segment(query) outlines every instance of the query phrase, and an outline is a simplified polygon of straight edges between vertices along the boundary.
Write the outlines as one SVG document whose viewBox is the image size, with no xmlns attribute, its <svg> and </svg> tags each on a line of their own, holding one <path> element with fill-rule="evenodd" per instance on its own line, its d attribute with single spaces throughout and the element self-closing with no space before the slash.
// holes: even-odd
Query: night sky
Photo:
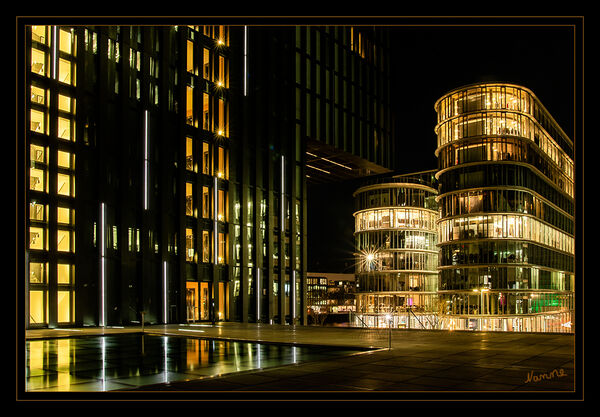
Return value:
<svg viewBox="0 0 600 417">
<path fill-rule="evenodd" d="M 434 102 L 448 91 L 464 85 L 486 81 L 514 83 L 529 88 L 536 95 L 569 137 L 577 144 L 574 132 L 575 87 L 573 78 L 581 72 L 573 66 L 580 61 L 575 58 L 576 36 L 572 21 L 533 19 L 498 19 L 491 22 L 486 20 L 467 20 L 468 26 L 462 21 L 442 20 L 443 26 L 413 25 L 432 21 L 409 20 L 410 25 L 388 26 L 392 34 L 392 105 L 395 116 L 396 139 L 400 149 L 396 156 L 400 172 L 405 173 L 436 169 L 438 164 L 434 154 L 436 146 Z M 355 180 L 333 186 L 308 186 L 308 272 L 353 273 L 353 203 L 352 192 L 360 185 Z"/>
</svg>

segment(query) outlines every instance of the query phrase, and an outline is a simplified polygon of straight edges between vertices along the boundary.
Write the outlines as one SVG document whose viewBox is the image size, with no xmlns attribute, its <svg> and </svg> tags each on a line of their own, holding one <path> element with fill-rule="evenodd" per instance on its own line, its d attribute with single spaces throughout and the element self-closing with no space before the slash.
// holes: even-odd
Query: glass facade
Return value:
<svg viewBox="0 0 600 417">
<path fill-rule="evenodd" d="M 438 284 L 438 256 L 436 227 L 438 218 L 437 204 L 435 200 L 437 193 L 432 182 L 434 176 L 433 171 L 420 174 L 411 174 L 381 179 L 374 184 L 362 186 L 354 194 L 356 203 L 355 222 L 356 276 L 357 280 L 356 313 L 352 324 L 356 326 L 414 328 L 435 328 Z"/>
<path fill-rule="evenodd" d="M 437 149 L 440 217 L 438 224 L 439 248 L 439 321 L 441 329 L 560 332 L 571 332 L 574 326 L 574 198 L 573 144 L 532 92 L 522 87 L 504 84 L 479 84 L 456 89 L 436 101 L 438 145 Z"/>
<path fill-rule="evenodd" d="M 50 323 L 65 325 L 74 324 L 75 300 L 75 270 L 76 242 L 75 238 L 76 158 L 78 153 L 76 80 L 77 68 L 77 34 L 73 28 L 53 26 L 31 26 L 27 32 L 27 53 L 29 65 L 26 74 L 28 92 L 26 105 L 27 109 L 26 156 L 29 165 L 26 176 L 27 226 L 28 233 L 25 286 L 28 292 L 27 303 L 28 309 L 27 322 L 30 327 L 46 326 Z"/>
<path fill-rule="evenodd" d="M 263 38 L 272 39 L 271 33 L 238 26 L 26 26 L 25 95 L 26 102 L 24 151 L 27 163 L 23 168 L 26 206 L 25 224 L 25 320 L 27 328 L 39 327 L 113 325 L 148 323 L 171 323 L 202 320 L 280 323 L 300 323 L 305 320 L 303 292 L 306 269 L 303 143 L 298 135 L 283 143 L 288 131 L 284 124 L 277 135 L 253 113 L 255 109 L 280 111 L 279 119 L 292 121 L 278 83 L 271 86 L 279 95 L 277 100 L 262 95 L 259 76 L 271 83 L 270 61 L 261 57 Z M 285 50 L 294 45 L 295 28 L 288 28 Z M 277 66 L 281 79 L 294 77 Z"/>
</svg>

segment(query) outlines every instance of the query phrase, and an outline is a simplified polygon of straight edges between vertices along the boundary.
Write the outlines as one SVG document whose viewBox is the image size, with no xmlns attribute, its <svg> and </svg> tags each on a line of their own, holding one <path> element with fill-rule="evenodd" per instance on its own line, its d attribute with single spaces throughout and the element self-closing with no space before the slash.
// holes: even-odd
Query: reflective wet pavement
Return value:
<svg viewBox="0 0 600 417">
<path fill-rule="evenodd" d="M 236 362 L 231 358 L 224 365 L 235 372 L 212 377 L 181 367 L 173 367 L 177 361 L 172 358 L 167 366 L 169 374 L 160 373 L 152 377 L 144 374 L 127 376 L 136 380 L 125 388 L 132 393 L 152 392 L 156 394 L 177 391 L 186 398 L 187 393 L 195 398 L 203 391 L 207 395 L 226 394 L 253 395 L 258 392 L 317 393 L 353 392 L 357 395 L 371 393 L 404 393 L 428 395 L 434 393 L 510 393 L 516 395 L 531 393 L 547 393 L 553 400 L 573 394 L 578 377 L 575 365 L 575 339 L 574 335 L 556 334 L 426 331 L 416 330 L 394 330 L 391 334 L 384 330 L 223 323 L 219 325 L 186 325 L 146 326 L 146 332 L 163 335 L 211 338 L 216 340 L 242 342 L 238 349 L 248 342 L 261 342 L 308 348 L 315 345 L 347 348 L 373 348 L 374 350 L 351 355 L 331 355 L 306 357 L 306 361 L 279 364 L 263 362 L 255 369 L 257 352 L 249 348 L 239 357 L 254 356 L 253 361 Z M 33 341 L 37 338 L 73 336 L 73 330 L 42 330 L 27 332 L 28 340 Z M 82 334 L 134 331 L 139 329 L 91 329 L 79 329 Z M 99 359 L 101 353 L 97 350 L 86 357 L 91 361 Z M 152 349 L 160 352 L 162 344 L 160 335 Z M 178 378 L 176 374 L 193 374 L 199 378 Z M 120 370 L 113 360 L 107 363 Z M 158 359 L 153 365 L 157 368 L 161 366 Z M 107 377 L 106 382 L 117 382 Z M 132 348 L 132 361 L 136 359 Z M 387 349 L 391 340 L 392 350 Z"/>
<path fill-rule="evenodd" d="M 356 350 L 331 347 L 299 347 L 286 345 L 266 344 L 175 336 L 162 336 L 150 334 L 111 335 L 37 340 L 31 340 L 26 343 L 26 391 L 105 391 L 123 389 L 132 389 L 151 384 L 166 384 L 174 382 L 188 381 L 209 376 L 216 377 L 226 374 L 310 361 L 326 360 L 336 356 L 356 353 Z"/>
</svg>

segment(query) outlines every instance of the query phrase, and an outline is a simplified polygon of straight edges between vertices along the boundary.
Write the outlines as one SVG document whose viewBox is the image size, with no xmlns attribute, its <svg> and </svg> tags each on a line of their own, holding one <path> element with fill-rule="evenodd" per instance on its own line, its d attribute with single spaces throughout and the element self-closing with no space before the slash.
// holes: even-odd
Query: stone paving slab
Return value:
<svg viewBox="0 0 600 417">
<path fill-rule="evenodd" d="M 389 348 L 389 331 L 356 329 L 225 323 L 214 326 L 187 326 L 183 325 L 145 326 L 145 332 L 175 336 L 196 337 L 281 344 L 343 346 L 370 350 L 349 356 L 223 375 L 219 377 L 199 377 L 203 379 L 150 385 L 130 390 L 134 392 L 156 391 L 265 392 L 415 392 L 428 391 L 521 392 L 540 391 L 569 393 L 574 391 L 575 376 L 574 359 L 574 335 L 549 334 L 454 332 L 407 330 L 395 330 L 391 332 L 391 351 Z M 50 330 L 27 331 L 27 339 L 49 337 L 68 337 L 111 333 L 141 331 L 141 328 L 114 329 L 87 328 L 79 332 Z M 555 370 L 563 369 L 563 376 L 528 381 L 529 375 L 549 374 Z"/>
</svg>

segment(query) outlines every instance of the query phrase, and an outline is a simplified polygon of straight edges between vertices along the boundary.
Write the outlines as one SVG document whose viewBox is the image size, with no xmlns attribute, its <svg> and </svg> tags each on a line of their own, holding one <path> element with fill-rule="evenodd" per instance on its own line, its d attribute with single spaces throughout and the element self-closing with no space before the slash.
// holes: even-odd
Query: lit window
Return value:
<svg viewBox="0 0 600 417">
<path fill-rule="evenodd" d="M 29 249 L 44 250 L 46 249 L 45 233 L 45 229 L 38 227 L 29 227 Z"/>
<path fill-rule="evenodd" d="M 66 168 L 72 168 L 71 163 L 71 154 L 68 152 L 60 151 L 59 149 L 58 153 L 57 164 L 59 167 Z"/>
<path fill-rule="evenodd" d="M 32 35 L 32 40 L 33 40 L 46 45 L 49 45 L 49 41 L 50 39 L 48 35 L 48 26 L 33 26 L 31 27 Z"/>
<path fill-rule="evenodd" d="M 57 250 L 61 252 L 67 252 L 71 251 L 71 232 L 70 230 L 58 229 L 57 232 Z"/>
<path fill-rule="evenodd" d="M 57 291 L 57 308 L 58 312 L 57 319 L 58 322 L 71 322 L 71 291 Z"/>
<path fill-rule="evenodd" d="M 45 114 L 42 112 L 37 110 L 31 109 L 30 116 L 31 114 L 31 119 L 30 130 L 38 133 L 47 134 L 45 119 Z"/>
<path fill-rule="evenodd" d="M 203 93 L 203 129 L 206 130 L 210 130 L 210 126 L 209 101 L 209 95 L 205 93 Z"/>
<path fill-rule="evenodd" d="M 192 41 L 188 40 L 187 43 L 187 71 L 191 73 L 195 73 L 194 68 L 194 54 L 193 52 L 194 48 L 193 47 L 194 45 Z"/>
<path fill-rule="evenodd" d="M 58 78 L 60 82 L 67 84 L 72 84 L 72 82 L 73 76 L 72 78 L 71 62 L 67 60 L 60 58 L 58 67 L 59 71 Z"/>
<path fill-rule="evenodd" d="M 65 118 L 59 117 L 58 118 L 58 136 L 59 138 L 67 140 L 71 140 L 71 124 L 72 126 L 71 120 Z"/>
<path fill-rule="evenodd" d="M 224 233 L 219 233 L 218 236 L 219 242 L 218 240 L 219 245 L 218 252 L 218 263 L 226 263 L 226 250 L 225 252 L 226 246 L 226 237 Z"/>
<path fill-rule="evenodd" d="M 202 206 L 203 204 L 202 210 L 203 214 L 203 218 L 210 218 L 210 198 L 209 191 L 208 187 L 203 187 L 203 193 Z"/>
<path fill-rule="evenodd" d="M 194 211 L 193 202 L 193 184 L 191 183 L 187 183 L 186 181 L 186 215 L 190 216 L 194 216 L 195 215 Z"/>
<path fill-rule="evenodd" d="M 30 283 L 43 284 L 47 282 L 47 265 L 44 263 L 31 262 L 29 265 L 29 273 L 30 277 L 29 279 Z"/>
<path fill-rule="evenodd" d="M 59 264 L 61 263 L 57 264 L 57 283 L 60 284 L 71 284 L 71 265 L 67 264 Z"/>
<path fill-rule="evenodd" d="M 57 223 L 62 224 L 72 224 L 74 223 L 73 214 L 73 210 L 69 208 L 63 207 L 57 207 Z"/>
<path fill-rule="evenodd" d="M 30 160 L 33 162 L 46 163 L 45 151 L 44 147 L 32 144 L 30 146 Z"/>
<path fill-rule="evenodd" d="M 30 324 L 46 324 L 46 305 L 45 300 L 47 296 L 47 291 L 29 291 L 29 318 Z"/>
<path fill-rule="evenodd" d="M 72 101 L 71 97 L 59 94 L 58 97 L 58 106 L 59 110 L 69 113 L 73 113 L 72 108 Z"/>
<path fill-rule="evenodd" d="M 188 228 L 186 228 L 186 261 L 189 262 L 193 262 L 194 260 L 194 237 L 193 230 Z"/>
<path fill-rule="evenodd" d="M 46 104 L 46 90 L 32 85 L 31 88 L 31 94 L 30 99 L 32 103 L 34 103 L 44 105 Z"/>
<path fill-rule="evenodd" d="M 31 70 L 32 72 L 43 76 L 47 76 L 46 53 L 42 51 L 32 47 L 31 54 Z"/>
<path fill-rule="evenodd" d="M 210 54 L 209 50 L 205 48 L 203 51 L 203 75 L 204 79 L 211 81 L 212 81 L 210 71 Z"/>
<path fill-rule="evenodd" d="M 186 88 L 186 123 L 193 126 L 197 127 L 197 124 L 193 116 L 194 115 L 193 108 L 193 87 L 192 87 L 188 85 Z"/>
<path fill-rule="evenodd" d="M 72 177 L 68 175 L 59 173 L 57 175 L 57 191 L 58 195 L 71 196 L 72 184 L 71 186 L 72 178 Z"/>
<path fill-rule="evenodd" d="M 47 192 L 46 186 L 45 175 L 45 171 L 40 169 L 34 168 L 30 168 L 30 189 L 36 191 Z"/>
<path fill-rule="evenodd" d="M 202 254 L 203 252 L 202 261 L 205 262 L 210 262 L 210 236 L 208 231 L 202 231 Z"/>
<path fill-rule="evenodd" d="M 29 216 L 30 220 L 39 221 L 45 221 L 45 216 L 46 206 L 42 204 L 31 202 L 29 207 L 30 211 Z"/>
<path fill-rule="evenodd" d="M 61 29 L 59 34 L 60 38 L 59 47 L 60 45 L 60 51 L 68 54 L 72 54 L 72 41 L 73 35 L 71 31 L 69 29 L 69 31 Z"/>
<path fill-rule="evenodd" d="M 196 171 L 195 169 L 193 157 L 193 139 L 190 137 L 186 137 L 186 169 L 192 171 Z"/>
</svg>

